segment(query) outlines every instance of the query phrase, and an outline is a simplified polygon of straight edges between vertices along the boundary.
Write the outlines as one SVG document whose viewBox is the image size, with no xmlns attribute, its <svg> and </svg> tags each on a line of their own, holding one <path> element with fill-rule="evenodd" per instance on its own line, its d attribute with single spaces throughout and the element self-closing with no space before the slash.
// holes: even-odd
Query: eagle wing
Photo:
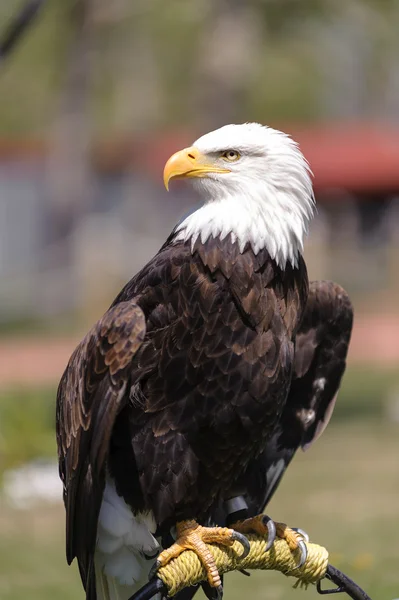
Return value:
<svg viewBox="0 0 399 600">
<path fill-rule="evenodd" d="M 57 395 L 56 426 L 60 476 L 63 482 L 66 514 L 67 559 L 70 564 L 74 557 L 78 558 L 82 580 L 85 586 L 88 580 L 96 538 L 97 523 L 105 481 L 105 463 L 114 421 L 123 404 L 129 377 L 129 365 L 144 339 L 146 328 L 144 314 L 133 300 L 113 306 L 91 330 L 74 351 L 60 382 Z"/>
<path fill-rule="evenodd" d="M 311 290 L 299 333 L 296 340 L 294 375 L 288 401 L 291 411 L 295 410 L 295 403 L 299 404 L 296 414 L 300 419 L 302 430 L 301 447 L 305 449 L 322 434 L 331 417 L 340 385 L 346 366 L 346 360 L 353 324 L 353 308 L 348 295 L 339 285 L 328 281 L 320 281 L 311 283 Z"/>
<path fill-rule="evenodd" d="M 347 293 L 338 285 L 329 281 L 315 281 L 310 283 L 308 299 L 301 324 L 296 337 L 294 371 L 287 401 L 278 427 L 275 434 L 260 457 L 252 463 L 246 476 L 247 500 L 251 514 L 258 514 L 268 504 L 293 456 L 299 447 L 306 449 L 321 435 L 330 420 L 346 364 L 346 360 L 353 323 L 353 308 Z"/>
</svg>

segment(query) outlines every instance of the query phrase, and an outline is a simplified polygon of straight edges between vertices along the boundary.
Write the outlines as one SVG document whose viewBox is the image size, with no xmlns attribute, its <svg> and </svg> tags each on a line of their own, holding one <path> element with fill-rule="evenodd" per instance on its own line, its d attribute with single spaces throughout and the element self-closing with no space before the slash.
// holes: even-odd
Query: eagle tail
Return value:
<svg viewBox="0 0 399 600">
<path fill-rule="evenodd" d="M 127 600 L 147 582 L 147 579 L 143 578 L 143 580 L 135 582 L 133 585 L 121 585 L 116 578 L 105 574 L 103 569 L 96 560 L 96 600 Z"/>
<path fill-rule="evenodd" d="M 134 515 L 131 509 L 117 492 L 114 480 L 107 476 L 97 528 L 97 538 L 94 563 L 95 569 L 96 592 L 95 597 L 87 600 L 127 600 L 147 582 L 150 570 L 157 558 L 160 548 L 159 543 L 151 531 L 155 532 L 156 524 L 152 513 L 138 513 Z"/>
<path fill-rule="evenodd" d="M 124 600 L 126 597 L 127 599 L 133 594 L 130 594 L 130 587 L 118 585 L 114 577 L 107 577 L 101 569 L 96 572 L 96 592 L 97 600 Z M 124 594 L 128 589 L 129 595 Z"/>
</svg>

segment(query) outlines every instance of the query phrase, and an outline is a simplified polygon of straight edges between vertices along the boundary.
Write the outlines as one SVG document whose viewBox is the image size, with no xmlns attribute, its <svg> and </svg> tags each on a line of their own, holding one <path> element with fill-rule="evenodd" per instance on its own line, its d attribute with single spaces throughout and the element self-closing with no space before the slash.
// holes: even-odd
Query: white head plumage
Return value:
<svg viewBox="0 0 399 600">
<path fill-rule="evenodd" d="M 178 227 L 177 240 L 191 240 L 193 245 L 199 237 L 203 243 L 211 236 L 224 238 L 229 235 L 239 244 L 241 252 L 249 242 L 256 254 L 265 247 L 280 267 L 284 268 L 287 262 L 296 266 L 314 209 L 314 198 L 309 166 L 297 145 L 288 135 L 257 123 L 236 124 L 228 125 L 202 136 L 189 148 L 185 150 L 194 168 L 171 176 L 193 177 L 192 181 L 204 201 L 204 205 L 184 220 Z"/>
</svg>

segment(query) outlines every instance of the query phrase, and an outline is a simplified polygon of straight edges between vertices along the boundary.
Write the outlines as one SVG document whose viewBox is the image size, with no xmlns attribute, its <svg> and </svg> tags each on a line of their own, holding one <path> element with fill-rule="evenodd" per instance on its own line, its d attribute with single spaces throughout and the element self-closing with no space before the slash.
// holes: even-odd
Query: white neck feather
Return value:
<svg viewBox="0 0 399 600">
<path fill-rule="evenodd" d="M 238 243 L 241 253 L 249 242 L 255 254 L 266 248 L 270 256 L 283 269 L 289 261 L 294 268 L 297 264 L 314 210 L 314 199 L 309 167 L 297 144 L 285 133 L 254 123 L 238 125 L 227 125 L 198 139 L 193 145 L 208 162 L 225 168 L 226 164 L 220 156 L 223 150 L 232 149 L 238 153 L 239 159 L 230 164 L 228 173 L 208 173 L 206 177 L 196 178 L 191 181 L 204 200 L 204 206 L 185 219 L 177 228 L 177 240 L 191 241 L 192 249 L 198 238 L 205 244 L 211 235 L 223 239 L 230 235 L 233 241 Z"/>
<path fill-rule="evenodd" d="M 298 259 L 303 249 L 303 242 L 308 230 L 308 225 L 313 215 L 314 205 L 312 189 L 310 179 L 306 178 L 294 189 L 266 185 L 261 180 L 247 192 L 240 191 L 236 194 L 229 193 L 215 200 L 210 200 L 184 220 L 177 228 L 176 240 L 191 241 L 192 249 L 199 237 L 201 243 L 205 243 L 211 235 L 223 239 L 230 235 L 233 242 L 237 242 L 242 253 L 248 242 L 255 254 L 264 248 L 283 270 L 288 262 L 295 268 L 298 263 Z"/>
</svg>

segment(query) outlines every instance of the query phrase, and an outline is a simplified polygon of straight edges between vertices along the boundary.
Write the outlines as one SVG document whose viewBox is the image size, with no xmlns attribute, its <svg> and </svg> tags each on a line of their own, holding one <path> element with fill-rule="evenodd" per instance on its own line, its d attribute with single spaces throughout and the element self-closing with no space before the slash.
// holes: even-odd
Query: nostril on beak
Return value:
<svg viewBox="0 0 399 600">
<path fill-rule="evenodd" d="M 194 154 L 190 153 L 188 153 L 188 157 L 194 160 L 195 160 L 195 158 Z"/>
</svg>

